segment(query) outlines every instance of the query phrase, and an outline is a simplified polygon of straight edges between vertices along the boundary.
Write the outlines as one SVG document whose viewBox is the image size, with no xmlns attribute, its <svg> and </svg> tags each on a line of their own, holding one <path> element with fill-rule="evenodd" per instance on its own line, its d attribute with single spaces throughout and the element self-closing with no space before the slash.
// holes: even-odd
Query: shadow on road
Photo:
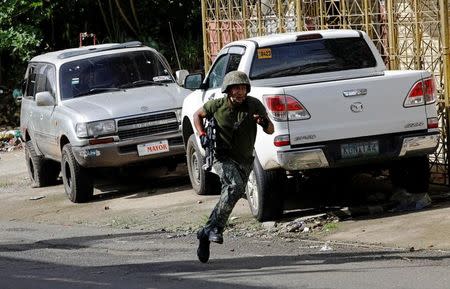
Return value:
<svg viewBox="0 0 450 289">
<path fill-rule="evenodd" d="M 282 255 L 278 254 L 259 256 L 213 259 L 207 264 L 199 263 L 194 257 L 195 246 L 192 246 L 193 259 L 184 260 L 173 260 L 178 252 L 171 252 L 169 258 L 173 261 L 157 261 L 137 263 L 130 258 L 116 265 L 66 265 L 62 259 L 59 263 L 38 260 L 31 258 L 0 257 L 0 283 L 3 288 L 135 288 L 221 288 L 225 289 L 258 288 L 277 288 L 279 287 L 260 284 L 254 285 L 259 278 L 287 278 L 291 275 L 300 278 L 302 274 L 339 272 L 343 273 L 368 272 L 380 269 L 372 263 L 396 260 L 403 261 L 441 261 L 450 258 L 449 253 L 443 253 L 431 256 L 422 254 L 407 254 L 397 251 L 383 249 L 375 252 L 361 251 L 357 247 L 351 252 L 306 252 L 300 255 Z M 77 237 L 61 239 L 49 239 L 33 243 L 21 244 L 6 244 L 0 245 L 0 252 L 6 253 L 48 249 L 65 250 L 76 250 L 90 248 L 91 244 L 100 241 L 118 239 L 122 241 L 126 238 L 130 242 L 137 238 L 156 241 L 162 249 L 168 242 L 187 243 L 190 239 L 173 241 L 166 240 L 162 232 L 145 232 L 140 233 L 117 234 Z M 406 265 L 403 263 L 383 263 L 383 269 L 400 269 Z M 113 262 L 117 262 L 118 252 L 95 252 L 104 258 L 108 255 L 114 258 Z M 361 263 L 357 266 L 335 267 L 333 265 L 349 264 Z M 152 251 L 148 251 L 147 259 L 151 258 Z M 434 266 L 425 264 L 420 262 L 421 266 Z M 245 284 L 238 284 L 239 280 L 243 280 Z M 82 258 L 83 250 L 78 257 Z M 92 253 L 97 249 L 91 248 Z M 88 250 L 83 254 L 89 254 Z M 141 249 L 145 252 L 145 247 Z"/>
</svg>

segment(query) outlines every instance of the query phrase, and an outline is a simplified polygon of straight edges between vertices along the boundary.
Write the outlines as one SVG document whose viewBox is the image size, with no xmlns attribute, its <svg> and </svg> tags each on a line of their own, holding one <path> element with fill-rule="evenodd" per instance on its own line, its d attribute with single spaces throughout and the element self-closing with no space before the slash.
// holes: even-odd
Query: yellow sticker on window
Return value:
<svg viewBox="0 0 450 289">
<path fill-rule="evenodd" d="M 260 48 L 262 49 L 258 49 L 257 52 L 258 59 L 271 59 L 272 57 L 271 48 Z"/>
</svg>

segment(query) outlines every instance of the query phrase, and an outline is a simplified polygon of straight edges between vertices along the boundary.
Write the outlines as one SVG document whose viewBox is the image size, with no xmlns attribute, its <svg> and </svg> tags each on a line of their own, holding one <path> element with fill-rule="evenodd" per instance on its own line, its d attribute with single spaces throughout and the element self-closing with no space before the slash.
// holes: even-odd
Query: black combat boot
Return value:
<svg viewBox="0 0 450 289">
<path fill-rule="evenodd" d="M 201 228 L 197 233 L 197 238 L 199 241 L 199 245 L 197 251 L 197 255 L 200 262 L 204 263 L 208 262 L 210 254 L 210 242 L 208 238 L 208 234 L 206 234 L 204 228 Z"/>
<path fill-rule="evenodd" d="M 209 241 L 214 242 L 220 244 L 224 243 L 223 242 L 223 237 L 222 232 L 223 230 L 219 228 L 215 227 L 209 230 Z"/>
</svg>

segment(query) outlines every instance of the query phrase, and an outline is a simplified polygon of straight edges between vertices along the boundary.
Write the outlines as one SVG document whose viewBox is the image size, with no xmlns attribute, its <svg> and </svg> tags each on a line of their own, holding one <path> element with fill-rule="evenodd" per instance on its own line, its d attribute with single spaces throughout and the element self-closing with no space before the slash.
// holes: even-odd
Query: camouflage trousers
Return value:
<svg viewBox="0 0 450 289">
<path fill-rule="evenodd" d="M 213 168 L 220 177 L 221 185 L 221 193 L 220 198 L 210 215 L 209 219 L 206 224 L 205 229 L 208 230 L 216 227 L 221 231 L 223 230 L 234 207 L 240 198 L 244 196 L 249 175 L 253 167 L 253 164 L 239 164 L 229 158 L 224 158 L 219 160 L 215 159 L 213 164 Z"/>
</svg>

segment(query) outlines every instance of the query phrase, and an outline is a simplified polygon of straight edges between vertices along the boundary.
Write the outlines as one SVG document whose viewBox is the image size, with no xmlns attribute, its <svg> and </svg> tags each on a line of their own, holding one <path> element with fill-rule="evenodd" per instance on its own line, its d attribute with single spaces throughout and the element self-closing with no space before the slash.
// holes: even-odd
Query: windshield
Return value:
<svg viewBox="0 0 450 289">
<path fill-rule="evenodd" d="M 320 73 L 374 67 L 376 66 L 376 61 L 370 49 L 364 39 L 360 38 L 339 38 L 335 39 L 323 39 L 303 41 L 272 46 L 268 47 L 258 48 L 253 61 L 251 70 L 249 75 L 251 79 L 259 79 L 280 77 L 296 75 Z"/>
<path fill-rule="evenodd" d="M 137 51 L 131 52 L 105 55 L 69 62 L 62 65 L 60 69 L 60 83 L 62 99 L 68 99 L 86 95 L 112 91 L 141 86 L 158 85 L 165 85 L 165 83 L 174 82 L 170 73 L 164 66 L 156 54 L 150 51 Z"/>
</svg>

